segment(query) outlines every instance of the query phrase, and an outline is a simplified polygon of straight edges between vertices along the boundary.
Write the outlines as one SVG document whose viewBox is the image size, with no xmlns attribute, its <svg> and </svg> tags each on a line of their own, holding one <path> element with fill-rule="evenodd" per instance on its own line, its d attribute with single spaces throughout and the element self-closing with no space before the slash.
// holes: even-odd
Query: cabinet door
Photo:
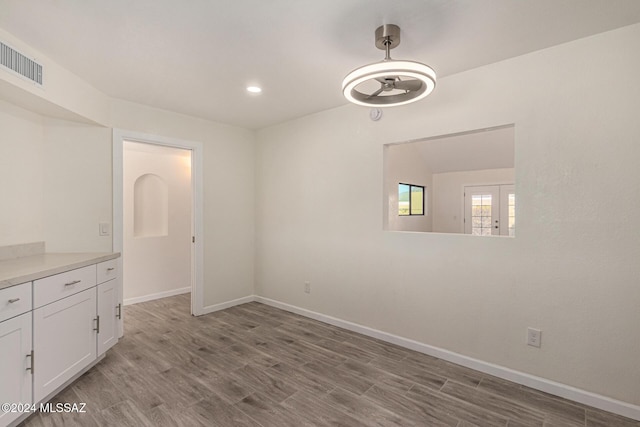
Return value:
<svg viewBox="0 0 640 427">
<path fill-rule="evenodd" d="M 97 286 L 97 308 L 99 319 L 99 329 L 97 337 L 97 356 L 102 354 L 116 343 L 118 339 L 117 323 L 118 307 L 118 297 L 117 280 L 114 279 Z"/>
<path fill-rule="evenodd" d="M 124 334 L 123 319 L 124 315 L 123 300 L 123 275 L 121 272 L 123 271 L 122 266 L 122 257 L 117 258 L 117 266 L 119 274 L 115 281 L 116 281 L 118 301 L 117 300 L 118 310 L 118 319 L 116 323 L 117 327 L 117 334 L 118 338 L 122 338 Z"/>
<path fill-rule="evenodd" d="M 35 358 L 34 381 L 34 401 L 39 402 L 50 394 L 96 359 L 96 291 L 94 287 L 34 310 L 34 354 Z"/>
<path fill-rule="evenodd" d="M 0 379 L 0 403 L 32 403 L 31 360 L 31 348 L 32 332 L 31 311 L 0 323 Z M 0 410 L 0 425 L 6 425 L 23 414 L 15 412 L 6 413 Z"/>
</svg>

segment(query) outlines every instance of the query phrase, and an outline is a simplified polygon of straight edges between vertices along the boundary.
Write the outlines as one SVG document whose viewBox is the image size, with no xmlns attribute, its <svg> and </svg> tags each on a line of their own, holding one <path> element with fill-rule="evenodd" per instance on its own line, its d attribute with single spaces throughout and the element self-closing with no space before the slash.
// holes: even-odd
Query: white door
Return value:
<svg viewBox="0 0 640 427">
<path fill-rule="evenodd" d="M 465 233 L 469 234 L 486 236 L 499 234 L 499 197 L 500 195 L 499 186 L 471 186 L 465 188 Z"/>
<path fill-rule="evenodd" d="M 99 327 L 97 337 L 97 355 L 99 356 L 114 345 L 118 339 L 118 310 L 119 308 L 117 279 L 114 279 L 97 285 L 97 311 L 99 318 Z"/>
<path fill-rule="evenodd" d="M 465 232 L 467 234 L 487 236 L 490 235 L 503 235 L 514 236 L 515 230 L 515 187 L 512 183 L 503 185 L 473 186 L 464 186 L 464 197 L 465 201 L 464 206 L 465 212 L 464 216 Z"/>
<path fill-rule="evenodd" d="M 83 369 L 96 358 L 96 291 L 94 287 L 39 308 L 33 311 L 33 344 L 35 360 L 34 379 L 34 401 L 39 402 Z"/>
<path fill-rule="evenodd" d="M 32 334 L 31 311 L 0 323 L 0 379 L 0 403 L 32 403 L 31 350 Z M 23 414 L 19 412 L 5 412 L 0 410 L 0 425 L 6 425 Z"/>
</svg>

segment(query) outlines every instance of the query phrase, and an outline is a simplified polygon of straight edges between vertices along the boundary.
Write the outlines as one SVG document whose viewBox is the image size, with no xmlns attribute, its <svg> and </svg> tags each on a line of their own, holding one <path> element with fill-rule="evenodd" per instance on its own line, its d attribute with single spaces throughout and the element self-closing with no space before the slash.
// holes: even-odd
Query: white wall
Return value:
<svg viewBox="0 0 640 427">
<path fill-rule="evenodd" d="M 0 100 L 0 127 L 2 134 L 0 141 L 0 246 L 42 241 L 45 237 L 43 211 L 44 204 L 43 191 L 44 143 L 43 121 L 40 116 Z"/>
<path fill-rule="evenodd" d="M 367 109 L 349 105 L 258 131 L 256 237 L 257 245 L 256 290 L 259 295 L 408 338 L 502 366 L 640 406 L 638 358 L 640 343 L 638 337 L 640 290 L 640 229 L 635 219 L 640 209 L 640 119 L 640 86 L 637 79 L 640 68 L 640 25 L 635 25 L 440 79 L 434 93 L 423 102 L 387 110 L 381 122 L 370 122 Z M 384 144 L 512 123 L 516 124 L 516 177 L 518 196 L 518 233 L 514 239 L 484 239 L 466 235 L 385 232 L 381 221 Z M 542 349 L 525 346 L 527 326 L 543 329 Z M 312 281 L 312 294 L 303 293 L 304 280 Z M 289 203 L 291 194 L 299 195 L 297 204 Z"/>
<path fill-rule="evenodd" d="M 167 147 L 155 146 L 151 149 L 145 144 L 124 142 L 124 186 L 123 190 L 124 208 L 124 227 L 123 250 L 126 255 L 123 261 L 124 300 L 177 291 L 191 286 L 191 246 L 192 224 L 191 151 Z M 162 235 L 144 236 L 134 236 L 134 225 L 139 227 L 144 224 L 134 224 L 134 203 L 135 196 L 134 187 L 136 180 L 146 174 L 153 174 L 161 178 L 167 187 L 166 232 Z"/>
<path fill-rule="evenodd" d="M 102 93 L 55 62 L 4 30 L 0 28 L 0 39 L 8 45 L 43 65 L 43 85 L 40 86 L 3 67 L 0 67 L 0 93 L 1 97 L 25 108 L 47 115 L 60 118 L 74 117 L 83 121 L 105 124 L 109 122 L 109 97 Z"/>
<path fill-rule="evenodd" d="M 433 175 L 433 231 L 444 233 L 464 233 L 464 186 L 471 185 L 513 184 L 515 181 L 514 168 L 497 169 L 441 173 Z"/>
<path fill-rule="evenodd" d="M 99 222 L 112 223 L 111 174 L 111 132 L 109 128 L 52 119 L 45 119 L 44 133 L 45 139 L 43 154 L 45 159 L 43 167 L 44 181 L 44 221 L 46 249 L 50 252 L 108 252 L 112 250 L 112 236 L 99 236 Z"/>
<path fill-rule="evenodd" d="M 432 174 L 421 155 L 416 144 L 395 144 L 384 147 L 385 154 L 384 163 L 384 189 L 383 197 L 387 202 L 383 211 L 383 221 L 388 231 L 416 231 L 427 232 L 432 231 L 433 212 L 432 207 Z M 398 216 L 398 187 L 399 183 L 411 184 L 424 186 L 426 195 L 425 202 L 425 215 L 411 216 Z"/>
<path fill-rule="evenodd" d="M 0 197 L 3 207 L 0 211 L 0 245 L 18 244 L 44 240 L 48 252 L 103 252 L 111 250 L 111 237 L 99 237 L 98 232 L 98 222 L 111 222 L 111 199 L 104 196 L 111 191 L 111 158 L 110 129 L 46 118 L 0 100 L 0 127 L 7 136 L 0 139 Z"/>
<path fill-rule="evenodd" d="M 203 142 L 204 202 L 204 308 L 252 295 L 254 291 L 254 192 L 255 139 L 252 131 L 242 129 L 118 100 L 112 100 L 111 113 L 113 127 L 149 134 Z"/>
<path fill-rule="evenodd" d="M 70 72 L 0 28 L 0 37 L 6 43 L 43 63 L 45 68 L 44 87 L 38 87 L 0 67 L 0 99 L 10 101 L 0 106 L 0 121 L 6 121 L 3 131 L 14 137 L 0 141 L 0 153 L 8 165 L 0 174 L 10 185 L 2 185 L 2 203 L 13 206 L 0 214 L 0 245 L 7 245 L 45 239 L 48 251 L 112 251 L 112 237 L 98 237 L 98 222 L 111 222 L 112 188 L 111 127 L 155 135 L 202 142 L 204 146 L 204 303 L 207 307 L 252 295 L 254 291 L 254 133 L 248 130 L 173 113 L 110 98 Z M 43 116 L 61 118 L 66 120 L 49 120 L 42 126 Z M 24 107 L 39 114 L 28 113 L 16 106 Z M 235 207 L 230 209 L 230 200 Z"/>
</svg>

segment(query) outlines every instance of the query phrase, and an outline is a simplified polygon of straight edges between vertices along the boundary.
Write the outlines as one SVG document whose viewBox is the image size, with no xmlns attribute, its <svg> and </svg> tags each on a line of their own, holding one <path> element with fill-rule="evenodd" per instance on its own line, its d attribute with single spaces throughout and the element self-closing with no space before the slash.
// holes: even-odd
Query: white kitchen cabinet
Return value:
<svg viewBox="0 0 640 427">
<path fill-rule="evenodd" d="M 96 288 L 91 288 L 37 308 L 33 312 L 33 349 L 36 356 L 34 375 L 34 401 L 39 402 L 48 396 L 89 365 L 96 359 L 96 337 L 98 326 L 98 319 L 96 313 Z"/>
<path fill-rule="evenodd" d="M 115 279 L 97 285 L 97 310 L 99 321 L 99 330 L 97 336 L 97 356 L 101 355 L 114 345 L 115 345 L 118 339 L 118 329 L 117 324 L 119 311 L 120 309 L 119 305 L 117 281 Z"/>
<path fill-rule="evenodd" d="M 0 261 L 0 292 L 0 403 L 14 404 L 15 409 L 25 408 L 21 404 L 39 404 L 45 402 L 98 362 L 106 350 L 114 345 L 119 337 L 121 305 L 121 263 L 117 254 L 42 254 L 17 260 Z M 5 413 L 0 410 L 0 427 L 17 424 L 28 416 L 29 412 L 11 412 Z"/>
<path fill-rule="evenodd" d="M 32 358 L 31 348 L 32 340 L 32 332 L 31 311 L 24 314 L 0 322 L 0 376 L 2 384 L 0 388 L 0 403 L 32 404 L 32 378 L 31 374 Z M 7 425 L 23 414 L 19 412 L 5 412 L 0 409 L 0 425 Z M 2 304 L 6 302 L 1 299 Z M 29 310 L 31 309 L 29 300 Z"/>
<path fill-rule="evenodd" d="M 120 263 L 120 258 L 105 261 L 97 264 L 97 270 L 98 314 L 100 318 L 100 330 L 98 336 L 98 357 L 102 354 L 116 343 L 118 338 L 122 336 L 122 305 Z"/>
</svg>

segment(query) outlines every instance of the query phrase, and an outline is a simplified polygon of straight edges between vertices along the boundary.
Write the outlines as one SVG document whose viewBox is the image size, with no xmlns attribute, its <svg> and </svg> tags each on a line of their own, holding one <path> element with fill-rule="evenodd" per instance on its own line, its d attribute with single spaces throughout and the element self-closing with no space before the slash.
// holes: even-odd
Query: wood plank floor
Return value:
<svg viewBox="0 0 640 427">
<path fill-rule="evenodd" d="M 258 427 L 347 426 L 602 426 L 640 427 L 638 422 L 555 397 L 425 355 L 257 303 L 250 303 L 200 317 L 189 316 L 189 294 L 125 307 L 125 336 L 107 355 L 105 359 L 54 398 L 53 402 L 86 402 L 86 413 L 36 413 L 24 422 L 23 426 L 254 426 Z"/>
</svg>

